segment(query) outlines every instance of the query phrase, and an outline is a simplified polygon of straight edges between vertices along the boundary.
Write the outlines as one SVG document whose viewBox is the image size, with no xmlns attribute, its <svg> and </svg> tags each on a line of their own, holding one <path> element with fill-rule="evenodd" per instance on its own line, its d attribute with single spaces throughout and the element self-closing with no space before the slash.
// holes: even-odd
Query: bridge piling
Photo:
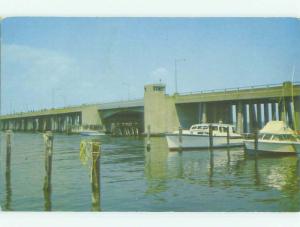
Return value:
<svg viewBox="0 0 300 227">
<path fill-rule="evenodd" d="M 269 123 L 269 103 L 265 103 L 263 104 L 264 108 L 264 126 L 268 121 Z"/>
<path fill-rule="evenodd" d="M 45 200 L 45 209 L 46 211 L 50 211 L 51 209 L 51 196 L 52 188 L 51 184 L 52 172 L 52 165 L 53 145 L 53 135 L 51 131 L 48 131 L 42 136 L 44 136 L 45 152 L 45 171 L 44 184 L 43 188 Z"/>
<path fill-rule="evenodd" d="M 276 104 L 277 103 L 273 102 L 271 104 L 271 111 L 272 115 L 271 113 L 272 119 L 274 121 L 277 119 L 276 114 Z"/>
<path fill-rule="evenodd" d="M 259 128 L 262 128 L 262 114 L 261 103 L 257 103 L 257 123 Z"/>
<path fill-rule="evenodd" d="M 240 133 L 244 133 L 243 120 L 244 122 L 243 109 L 243 104 L 242 102 L 238 102 L 236 110 L 237 118 L 237 132 Z"/>
<path fill-rule="evenodd" d="M 91 184 L 92 188 L 92 211 L 100 211 L 100 159 L 101 151 L 100 142 L 92 142 L 92 174 L 91 178 L 92 180 Z"/>
</svg>

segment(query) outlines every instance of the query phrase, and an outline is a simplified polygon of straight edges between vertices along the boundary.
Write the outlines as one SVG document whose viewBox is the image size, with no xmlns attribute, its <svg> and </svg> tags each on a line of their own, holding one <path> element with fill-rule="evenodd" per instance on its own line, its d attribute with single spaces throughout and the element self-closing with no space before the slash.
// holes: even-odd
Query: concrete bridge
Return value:
<svg viewBox="0 0 300 227">
<path fill-rule="evenodd" d="M 267 122 L 271 120 L 286 120 L 293 129 L 300 130 L 300 83 L 283 82 L 283 84 L 265 85 L 260 86 L 206 91 L 182 94 L 177 94 L 170 96 L 165 94 L 165 85 L 159 84 L 145 86 L 144 105 L 144 117 L 145 125 L 151 125 L 151 132 L 157 134 L 169 131 L 177 130 L 179 126 L 187 128 L 196 123 L 209 123 L 222 121 L 224 123 L 236 124 L 239 133 L 252 132 L 255 127 L 261 128 Z"/>
<path fill-rule="evenodd" d="M 19 113 L 0 116 L 0 129 L 5 130 L 9 129 L 17 131 L 43 131 L 50 130 L 60 132 L 78 132 L 84 129 L 92 129 L 103 130 L 123 135 L 140 134 L 150 124 L 152 134 L 159 134 L 170 131 L 177 130 L 179 126 L 188 128 L 193 124 L 203 122 L 214 122 L 235 123 L 239 132 L 250 132 L 256 127 L 261 128 L 264 124 L 270 120 L 281 120 L 285 119 L 295 129 L 300 130 L 300 83 L 285 82 L 282 84 L 266 85 L 260 86 L 218 90 L 205 91 L 192 93 L 168 95 L 165 92 L 165 84 L 156 84 L 146 85 L 144 89 L 144 99 L 76 106 L 63 108 L 42 110 L 33 112 Z"/>
</svg>

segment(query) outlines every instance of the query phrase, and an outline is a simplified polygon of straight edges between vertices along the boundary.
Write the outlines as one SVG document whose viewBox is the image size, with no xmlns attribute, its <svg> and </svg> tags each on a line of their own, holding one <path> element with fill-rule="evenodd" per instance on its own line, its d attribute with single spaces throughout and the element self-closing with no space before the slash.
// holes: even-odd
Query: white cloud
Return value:
<svg viewBox="0 0 300 227">
<path fill-rule="evenodd" d="M 50 107 L 52 104 L 52 94 L 54 94 L 54 101 L 55 106 L 62 106 L 66 100 L 74 102 L 73 98 L 80 96 L 81 79 L 82 75 L 81 71 L 75 59 L 63 53 L 51 50 L 35 48 L 27 46 L 11 44 L 4 44 L 2 47 L 1 57 L 2 63 L 2 89 L 3 113 L 8 112 L 13 110 L 18 111 Z M 69 95 L 75 92 L 74 97 Z"/>
</svg>

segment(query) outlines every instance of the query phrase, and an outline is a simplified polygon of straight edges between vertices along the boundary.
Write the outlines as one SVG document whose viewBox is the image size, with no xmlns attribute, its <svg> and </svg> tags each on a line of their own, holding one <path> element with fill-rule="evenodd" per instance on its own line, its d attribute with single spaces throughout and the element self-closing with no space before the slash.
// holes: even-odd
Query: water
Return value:
<svg viewBox="0 0 300 227">
<path fill-rule="evenodd" d="M 263 157 L 255 158 L 245 156 L 243 149 L 217 150 L 210 152 L 206 150 L 197 151 L 169 152 L 164 138 L 151 138 L 152 148 L 150 152 L 144 151 L 144 138 L 114 138 L 106 136 L 101 138 L 102 148 L 100 172 L 101 176 L 100 189 L 101 196 L 100 207 L 101 211 L 299 211 L 300 207 L 299 160 L 297 156 L 277 157 Z M 50 202 L 52 211 L 92 211 L 91 188 L 88 168 L 82 165 L 79 159 L 79 146 L 82 138 L 78 135 L 68 135 L 55 134 L 54 145 L 52 189 L 52 195 L 48 196 L 43 194 L 44 172 L 44 148 L 42 134 L 17 133 L 13 135 L 11 175 L 10 183 L 5 176 L 5 151 L 4 134 L 1 134 L 1 188 L 0 195 L 2 210 L 25 211 L 44 211 Z"/>
</svg>

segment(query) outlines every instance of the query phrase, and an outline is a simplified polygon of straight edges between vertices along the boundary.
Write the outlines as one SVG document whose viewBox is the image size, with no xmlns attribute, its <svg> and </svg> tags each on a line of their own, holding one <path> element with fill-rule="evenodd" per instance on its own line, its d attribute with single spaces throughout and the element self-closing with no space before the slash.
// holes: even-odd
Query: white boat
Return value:
<svg viewBox="0 0 300 227">
<path fill-rule="evenodd" d="M 257 149 L 255 150 L 255 140 L 245 140 L 245 145 L 246 151 L 251 152 L 263 153 L 286 154 L 300 154 L 300 139 L 299 135 L 297 135 L 295 131 L 288 127 L 285 122 L 281 121 L 269 121 L 262 130 L 259 131 L 257 142 Z"/>
<path fill-rule="evenodd" d="M 101 136 L 105 135 L 105 133 L 100 131 L 92 130 L 83 130 L 85 131 L 81 131 L 80 134 L 80 135 L 85 136 Z"/>
<path fill-rule="evenodd" d="M 240 134 L 236 133 L 234 125 L 219 123 L 204 123 L 200 124 L 196 124 L 191 126 L 189 130 L 183 130 L 181 136 L 178 130 L 172 133 L 166 133 L 166 137 L 169 149 L 172 150 L 185 149 L 208 148 L 210 147 L 210 143 L 209 128 L 210 126 L 212 129 L 212 147 L 216 148 L 231 147 L 236 147 L 244 145 L 242 137 Z M 229 136 L 227 139 L 227 128 L 229 131 Z"/>
</svg>

